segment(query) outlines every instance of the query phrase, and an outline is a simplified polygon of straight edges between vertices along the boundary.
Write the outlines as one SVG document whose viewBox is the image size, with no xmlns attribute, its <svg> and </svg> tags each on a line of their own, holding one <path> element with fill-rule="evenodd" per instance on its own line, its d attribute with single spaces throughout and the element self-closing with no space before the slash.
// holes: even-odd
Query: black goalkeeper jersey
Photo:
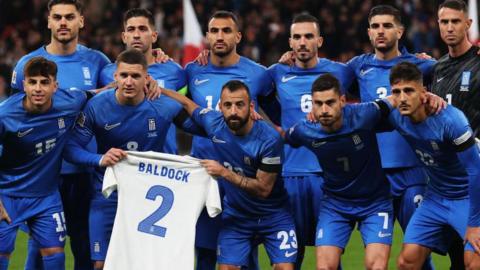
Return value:
<svg viewBox="0 0 480 270">
<path fill-rule="evenodd" d="M 478 137 L 480 134 L 480 55 L 477 55 L 478 47 L 474 46 L 464 54 L 458 57 L 450 57 L 448 54 L 442 57 L 436 64 L 434 68 L 434 73 L 431 87 L 431 91 L 437 95 L 444 98 L 451 104 L 463 111 L 469 121 L 472 128 Z"/>
</svg>

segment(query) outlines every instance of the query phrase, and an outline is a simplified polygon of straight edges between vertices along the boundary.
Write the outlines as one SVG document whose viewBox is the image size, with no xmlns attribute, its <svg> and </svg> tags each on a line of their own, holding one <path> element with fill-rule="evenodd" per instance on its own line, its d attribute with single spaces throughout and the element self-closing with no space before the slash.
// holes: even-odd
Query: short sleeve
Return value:
<svg viewBox="0 0 480 270">
<path fill-rule="evenodd" d="M 108 167 L 105 172 L 103 180 L 102 191 L 102 193 L 106 199 L 107 198 L 117 189 L 117 178 L 115 174 L 114 167 Z M 114 166 L 118 166 L 122 163 L 118 163 L 118 164 Z"/>
<path fill-rule="evenodd" d="M 223 115 L 219 112 L 212 110 L 213 109 L 203 108 L 199 107 L 193 112 L 192 117 L 195 122 L 200 126 L 205 129 L 205 131 L 209 137 L 213 135 L 214 131 L 220 126 L 223 120 Z"/>
<path fill-rule="evenodd" d="M 266 68 L 262 66 L 262 70 L 258 72 L 260 72 L 259 78 L 259 82 L 258 82 L 260 86 L 259 91 L 260 89 L 259 95 L 262 96 L 269 96 L 274 90 L 273 85 L 273 81 Z"/>
<path fill-rule="evenodd" d="M 465 116 L 462 112 L 457 109 L 451 110 L 452 114 L 448 115 L 449 116 L 448 121 L 448 125 L 445 126 L 445 140 L 451 142 L 453 147 L 454 147 L 455 151 L 460 152 L 465 150 L 476 143 L 473 134 L 473 132 Z"/>
<path fill-rule="evenodd" d="M 211 218 L 215 217 L 221 213 L 222 209 L 220 195 L 219 189 L 217 181 L 210 177 L 208 192 L 205 205 L 208 213 Z"/>
<path fill-rule="evenodd" d="M 21 58 L 18 62 L 14 69 L 12 73 L 11 82 L 11 88 L 21 91 L 23 91 L 23 85 L 24 75 L 23 71 L 24 65 L 25 64 L 23 58 Z"/>
</svg>

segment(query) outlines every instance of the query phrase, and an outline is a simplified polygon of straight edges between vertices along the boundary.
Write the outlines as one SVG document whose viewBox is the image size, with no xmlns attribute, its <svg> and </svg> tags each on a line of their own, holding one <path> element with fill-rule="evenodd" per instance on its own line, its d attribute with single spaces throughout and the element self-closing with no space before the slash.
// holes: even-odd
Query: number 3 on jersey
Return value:
<svg viewBox="0 0 480 270">
<path fill-rule="evenodd" d="M 166 216 L 171 209 L 174 201 L 174 195 L 172 191 L 168 188 L 164 186 L 157 185 L 151 187 L 147 192 L 146 199 L 150 200 L 155 201 L 158 196 L 163 197 L 159 207 L 149 216 L 139 223 L 138 227 L 138 231 L 157 236 L 161 237 L 165 237 L 167 228 L 160 226 L 154 224 Z"/>
</svg>

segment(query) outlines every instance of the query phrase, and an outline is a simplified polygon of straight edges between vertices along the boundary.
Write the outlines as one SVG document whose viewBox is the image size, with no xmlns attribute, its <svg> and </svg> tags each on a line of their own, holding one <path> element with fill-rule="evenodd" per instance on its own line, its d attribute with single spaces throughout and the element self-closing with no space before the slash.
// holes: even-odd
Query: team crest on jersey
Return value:
<svg viewBox="0 0 480 270">
<path fill-rule="evenodd" d="M 359 135 L 358 134 L 354 134 L 352 137 L 352 139 L 354 143 L 356 150 L 359 150 L 363 148 L 364 146 L 364 145 Z"/>
<path fill-rule="evenodd" d="M 76 122 L 76 124 L 80 126 L 80 127 L 84 127 L 85 121 L 86 118 L 84 113 L 82 111 L 78 116 Z"/>
<path fill-rule="evenodd" d="M 434 151 L 438 151 L 439 149 L 439 148 L 438 144 L 434 141 L 429 142 L 431 143 L 432 148 Z"/>
<path fill-rule="evenodd" d="M 165 81 L 163 80 L 157 79 L 156 81 L 159 87 L 164 88 L 165 88 Z"/>
<path fill-rule="evenodd" d="M 245 164 L 250 166 L 251 165 L 251 161 L 250 157 L 246 156 L 244 156 L 244 162 Z"/>
<path fill-rule="evenodd" d="M 16 82 L 17 72 L 15 71 L 13 71 L 12 75 L 11 84 L 15 84 Z"/>
<path fill-rule="evenodd" d="M 93 84 L 91 80 L 91 75 L 89 67 L 82 67 L 83 74 L 84 78 L 84 84 L 87 85 L 92 86 Z"/>
<path fill-rule="evenodd" d="M 149 132 L 148 133 L 148 137 L 157 137 L 156 127 L 156 123 L 154 118 L 149 118 L 148 121 L 148 128 Z"/>
<path fill-rule="evenodd" d="M 471 73 L 470 71 L 464 71 L 462 74 L 461 80 L 460 91 L 469 91 L 469 89 Z"/>
<path fill-rule="evenodd" d="M 59 118 L 58 121 L 58 128 L 61 129 L 65 129 L 65 123 L 64 118 Z"/>
</svg>

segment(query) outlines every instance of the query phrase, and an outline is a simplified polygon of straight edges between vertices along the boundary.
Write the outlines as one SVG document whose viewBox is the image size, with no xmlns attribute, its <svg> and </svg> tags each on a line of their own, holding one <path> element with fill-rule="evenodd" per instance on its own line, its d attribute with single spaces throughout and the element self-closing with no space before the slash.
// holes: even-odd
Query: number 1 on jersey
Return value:
<svg viewBox="0 0 480 270">
<path fill-rule="evenodd" d="M 148 190 L 146 195 L 146 199 L 150 200 L 155 201 L 158 196 L 163 197 L 160 206 L 149 216 L 139 223 L 138 227 L 138 231 L 154 235 L 161 237 L 165 237 L 167 228 L 155 225 L 155 223 L 161 219 L 171 210 L 174 200 L 174 195 L 172 191 L 168 188 L 164 186 L 157 185 L 152 187 Z"/>
</svg>

